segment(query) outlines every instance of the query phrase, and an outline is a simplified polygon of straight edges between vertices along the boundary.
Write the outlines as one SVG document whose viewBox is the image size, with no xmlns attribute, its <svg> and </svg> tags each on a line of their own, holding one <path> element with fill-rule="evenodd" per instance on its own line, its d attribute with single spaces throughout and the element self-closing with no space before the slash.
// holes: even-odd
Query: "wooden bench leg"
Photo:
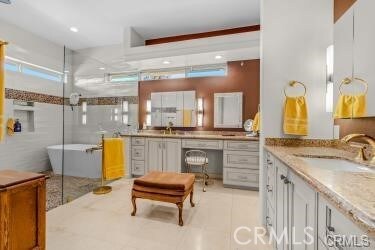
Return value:
<svg viewBox="0 0 375 250">
<path fill-rule="evenodd" d="M 184 203 L 180 202 L 176 204 L 179 210 L 179 225 L 182 226 L 183 226 L 182 212 L 183 210 L 183 204 Z"/>
<path fill-rule="evenodd" d="M 131 216 L 135 216 L 136 214 L 137 209 L 136 204 L 136 197 L 134 196 L 132 196 L 133 211 L 131 214 Z"/>
<path fill-rule="evenodd" d="M 193 196 L 194 190 L 192 190 L 190 194 L 190 201 L 191 207 L 195 207 L 195 205 L 193 201 Z"/>
</svg>

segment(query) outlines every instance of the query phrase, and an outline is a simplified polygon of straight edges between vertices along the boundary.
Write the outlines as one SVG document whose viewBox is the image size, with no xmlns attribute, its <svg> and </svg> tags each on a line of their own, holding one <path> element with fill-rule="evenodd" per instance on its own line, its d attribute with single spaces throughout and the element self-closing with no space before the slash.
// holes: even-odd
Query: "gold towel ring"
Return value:
<svg viewBox="0 0 375 250">
<path fill-rule="evenodd" d="M 288 96 L 286 91 L 288 86 L 293 87 L 297 84 L 301 84 L 299 85 L 303 86 L 304 90 L 304 92 L 303 96 L 306 96 L 307 90 L 307 88 L 305 84 L 301 82 L 293 80 L 294 81 L 290 81 L 284 88 L 284 93 L 287 98 Z"/>
<path fill-rule="evenodd" d="M 359 81 L 361 83 L 365 86 L 365 89 L 364 94 L 367 94 L 368 90 L 368 85 L 367 81 L 364 80 L 360 78 L 355 78 L 357 77 L 351 78 L 347 77 L 343 79 L 339 87 L 339 91 L 342 96 L 343 94 L 342 89 L 343 85 L 347 85 L 352 83 L 355 80 Z"/>
</svg>

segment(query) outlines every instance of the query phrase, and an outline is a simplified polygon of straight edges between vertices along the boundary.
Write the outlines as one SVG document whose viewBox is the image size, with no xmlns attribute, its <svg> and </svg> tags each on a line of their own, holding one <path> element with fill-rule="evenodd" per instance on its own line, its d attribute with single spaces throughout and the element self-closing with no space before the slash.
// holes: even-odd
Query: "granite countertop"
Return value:
<svg viewBox="0 0 375 250">
<path fill-rule="evenodd" d="M 211 131 L 206 133 L 202 132 L 190 132 L 178 131 L 174 134 L 163 134 L 162 131 L 154 132 L 142 131 L 142 132 L 127 134 L 121 134 L 121 136 L 125 137 L 130 136 L 141 137 L 164 138 L 170 138 L 193 139 L 204 139 L 229 140 L 252 141 L 259 141 L 259 137 L 255 137 L 247 136 L 242 132 L 233 132 L 215 131 Z"/>
<path fill-rule="evenodd" d="M 274 146 L 268 145 L 264 148 L 270 152 L 308 183 L 325 198 L 331 202 L 334 206 L 363 230 L 371 237 L 375 237 L 375 173 L 353 172 L 336 171 L 319 168 L 318 169 L 297 156 L 325 158 L 337 158 L 352 161 L 354 161 L 355 153 L 332 147 L 306 147 Z M 368 167 L 375 167 L 367 164 Z"/>
</svg>

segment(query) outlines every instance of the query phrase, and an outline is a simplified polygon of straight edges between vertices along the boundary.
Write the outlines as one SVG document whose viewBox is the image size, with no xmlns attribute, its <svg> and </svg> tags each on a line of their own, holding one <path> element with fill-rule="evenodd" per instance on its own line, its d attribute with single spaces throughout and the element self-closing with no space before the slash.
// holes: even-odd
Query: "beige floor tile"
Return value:
<svg viewBox="0 0 375 250">
<path fill-rule="evenodd" d="M 179 245 L 177 249 L 180 250 L 225 250 L 229 249 L 230 241 L 230 237 L 229 233 L 221 232 L 217 231 L 205 230 L 204 229 L 191 227 L 192 228 L 188 228 L 181 243 Z"/>
<path fill-rule="evenodd" d="M 202 192 L 200 183 L 196 185 L 194 196 L 195 207 L 190 206 L 189 198 L 185 201 L 183 213 L 184 227 L 178 226 L 178 210 L 175 204 L 137 199 L 137 216 L 130 216 L 132 209 L 131 198 L 130 200 L 132 180 L 122 179 L 111 184 L 114 190 L 107 195 L 99 196 L 90 193 L 70 203 L 47 212 L 47 249 L 92 250 L 102 249 L 118 250 L 201 250 L 210 249 L 214 250 L 243 249 L 270 250 L 269 246 L 250 244 L 246 246 L 239 245 L 234 241 L 232 233 L 238 226 L 254 227 L 260 224 L 259 219 L 259 201 L 258 192 L 223 188 L 222 183 L 218 181 L 208 187 L 206 192 Z"/>
</svg>

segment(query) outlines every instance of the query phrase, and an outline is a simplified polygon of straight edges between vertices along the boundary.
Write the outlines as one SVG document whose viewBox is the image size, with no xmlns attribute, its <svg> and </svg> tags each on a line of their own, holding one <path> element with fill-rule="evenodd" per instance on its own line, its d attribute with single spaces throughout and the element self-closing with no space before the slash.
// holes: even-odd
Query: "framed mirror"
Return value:
<svg viewBox="0 0 375 250">
<path fill-rule="evenodd" d="M 214 93 L 214 128 L 242 128 L 242 102 L 243 92 L 235 92 L 233 93 Z"/>
<path fill-rule="evenodd" d="M 375 52 L 375 31 L 374 27 L 375 21 L 375 16 L 373 12 L 375 8 L 375 0 L 359 0 L 354 2 L 352 6 L 342 15 L 336 21 L 334 25 L 334 61 L 333 80 L 334 84 L 333 91 L 334 100 L 333 101 L 334 106 L 333 113 L 340 97 L 340 90 L 345 95 L 357 96 L 366 93 L 366 112 L 362 112 L 358 115 L 354 114 L 350 117 L 338 117 L 341 118 L 375 117 L 375 62 L 374 58 Z M 353 81 L 347 81 L 347 84 L 341 84 L 345 77 Z M 368 89 L 366 90 L 366 84 Z"/>
</svg>

